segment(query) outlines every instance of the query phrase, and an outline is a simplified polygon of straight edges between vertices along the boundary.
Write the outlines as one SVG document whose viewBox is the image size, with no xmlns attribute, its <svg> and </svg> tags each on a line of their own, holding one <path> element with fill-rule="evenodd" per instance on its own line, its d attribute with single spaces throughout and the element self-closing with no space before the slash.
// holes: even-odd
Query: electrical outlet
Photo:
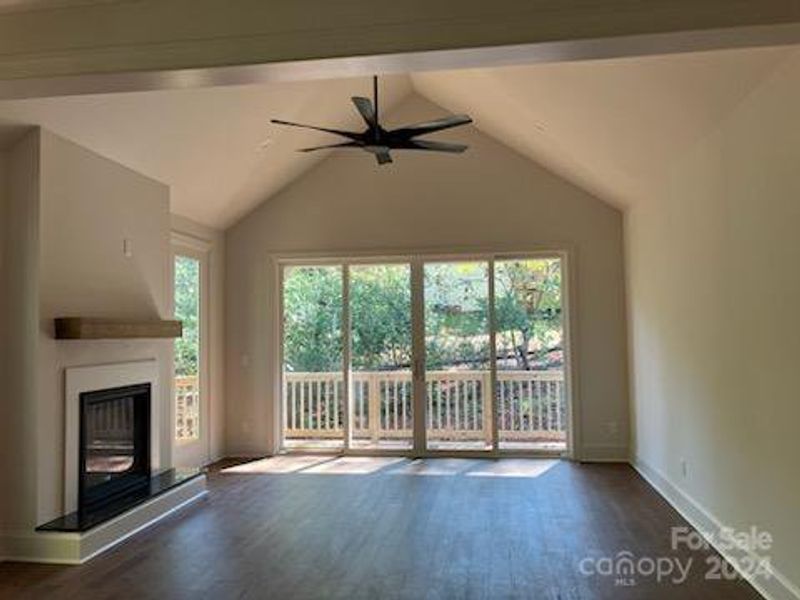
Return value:
<svg viewBox="0 0 800 600">
<path fill-rule="evenodd" d="M 123 255 L 127 258 L 133 257 L 133 241 L 129 238 L 125 238 L 123 241 Z"/>
<path fill-rule="evenodd" d="M 681 474 L 684 479 L 688 477 L 688 464 L 686 459 L 682 458 L 680 461 Z"/>
</svg>

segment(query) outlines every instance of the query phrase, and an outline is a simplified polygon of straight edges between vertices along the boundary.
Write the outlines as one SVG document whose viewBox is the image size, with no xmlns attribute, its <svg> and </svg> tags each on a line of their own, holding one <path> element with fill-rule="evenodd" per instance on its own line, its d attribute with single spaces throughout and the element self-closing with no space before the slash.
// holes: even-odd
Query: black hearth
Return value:
<svg viewBox="0 0 800 600">
<path fill-rule="evenodd" d="M 150 480 L 150 446 L 151 384 L 146 384 L 80 393 L 79 476 L 78 511 L 83 513 L 101 510 L 107 504 L 118 502 L 121 498 L 148 488 Z"/>
</svg>

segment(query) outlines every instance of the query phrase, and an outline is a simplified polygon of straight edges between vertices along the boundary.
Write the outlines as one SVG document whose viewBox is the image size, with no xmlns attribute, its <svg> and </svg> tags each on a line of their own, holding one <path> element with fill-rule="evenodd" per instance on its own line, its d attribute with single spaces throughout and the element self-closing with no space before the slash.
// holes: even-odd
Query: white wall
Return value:
<svg viewBox="0 0 800 600">
<path fill-rule="evenodd" d="M 208 329 L 203 336 L 207 347 L 207 387 L 203 399 L 209 403 L 208 423 L 209 462 L 225 457 L 225 408 L 224 404 L 225 384 L 225 354 L 224 350 L 225 338 L 224 314 L 225 296 L 225 248 L 223 232 L 173 214 L 171 220 L 172 231 L 208 246 L 208 296 L 203 299 L 207 303 L 208 319 Z M 180 456 L 176 450 L 175 464 L 180 465 Z"/>
<path fill-rule="evenodd" d="M 0 289 L 2 293 L 0 316 L 0 376 L 3 395 L 0 401 L 0 506 L 0 535 L 7 543 L 35 521 L 36 503 L 36 346 L 38 327 L 38 254 L 39 136 L 34 131 L 7 151 L 5 164 L 6 172 L 4 193 L 0 197 L 4 202 L 1 239 L 3 244 L 2 261 L 0 268 Z"/>
<path fill-rule="evenodd" d="M 63 513 L 64 371 L 69 366 L 112 363 L 151 358 L 159 360 L 161 397 L 153 399 L 161 411 L 161 423 L 171 424 L 170 384 L 172 372 L 172 341 L 168 340 L 57 341 L 53 339 L 53 319 L 62 316 L 165 318 L 170 317 L 169 242 L 170 220 L 168 187 L 44 130 L 41 135 L 40 250 L 40 291 L 39 386 L 37 428 L 39 454 L 37 468 L 37 520 L 42 522 Z M 161 431 L 159 465 L 171 465 L 172 428 L 168 425 Z M 123 255 L 123 241 L 126 237 L 133 243 L 133 257 Z"/>
<path fill-rule="evenodd" d="M 540 247 L 570 247 L 574 253 L 577 344 L 573 353 L 580 383 L 582 454 L 587 458 L 623 458 L 628 457 L 622 238 L 622 214 L 471 128 L 461 129 L 444 137 L 469 142 L 470 150 L 462 156 L 397 153 L 395 164 L 381 168 L 366 154 L 338 152 L 226 232 L 227 422 L 228 454 L 263 453 L 274 450 L 274 398 L 277 294 L 271 254 L 290 252 L 337 253 L 467 249 L 525 250 Z M 441 115 L 443 110 L 416 97 L 392 114 L 391 122 L 411 122 Z M 617 424 L 616 432 L 608 428 L 611 421 Z"/>
<path fill-rule="evenodd" d="M 768 553 L 776 567 L 796 585 L 800 584 L 800 481 L 797 460 L 800 456 L 798 376 L 800 349 L 800 235 L 800 128 L 796 125 L 800 91 L 796 75 L 800 62 L 795 57 L 780 67 L 733 111 L 713 134 L 701 140 L 671 168 L 661 196 L 639 203 L 629 212 L 627 224 L 632 390 L 635 433 L 634 456 L 639 463 L 697 504 L 709 518 L 744 531 L 752 525 L 773 533 L 775 545 Z M 682 475 L 681 460 L 687 461 L 687 476 Z"/>
<path fill-rule="evenodd" d="M 6 296 L 8 292 L 5 274 L 5 257 L 6 249 L 4 243 L 6 235 L 7 190 L 6 167 L 7 157 L 5 152 L 0 148 L 0 382 L 5 382 L 7 378 L 5 349 L 8 345 L 6 328 L 7 302 Z M 6 525 L 6 517 L 8 500 L 7 495 L 0 495 L 0 560 L 6 555 L 5 539 L 2 533 Z M 8 402 L 4 398 L 0 398 L 0 422 L 5 422 L 9 412 Z M 0 484 L 4 489 L 8 489 L 5 477 L 0 474 Z M 0 442 L 0 453 L 7 453 L 6 443 Z M 5 465 L 5 461 L 0 461 L 0 469 Z"/>
</svg>

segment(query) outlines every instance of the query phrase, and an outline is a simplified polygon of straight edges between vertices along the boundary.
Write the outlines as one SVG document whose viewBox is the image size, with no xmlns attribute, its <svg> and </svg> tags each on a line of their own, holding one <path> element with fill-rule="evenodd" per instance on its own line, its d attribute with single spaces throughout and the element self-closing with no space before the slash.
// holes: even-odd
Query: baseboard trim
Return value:
<svg viewBox="0 0 800 600">
<path fill-rule="evenodd" d="M 619 462 L 626 463 L 630 463 L 630 454 L 628 446 L 612 444 L 585 444 L 579 450 L 577 458 L 579 462 L 593 463 L 594 462 L 610 462 L 614 463 Z"/>
<path fill-rule="evenodd" d="M 274 455 L 274 454 L 265 450 L 264 451 L 246 450 L 236 451 L 227 452 L 217 460 L 230 459 L 248 459 L 252 458 L 255 459 L 266 458 Z"/>
<path fill-rule="evenodd" d="M 665 475 L 639 458 L 634 458 L 630 464 L 694 529 L 708 541 L 723 558 L 736 568 L 745 557 L 755 561 L 762 558 L 747 548 L 741 547 L 724 551 L 713 542 L 719 539 L 719 532 L 727 526 L 699 502 L 670 481 Z M 774 567 L 770 565 L 771 576 L 767 578 L 755 578 L 746 573 L 738 572 L 763 596 L 769 600 L 800 600 L 800 588 Z"/>
</svg>

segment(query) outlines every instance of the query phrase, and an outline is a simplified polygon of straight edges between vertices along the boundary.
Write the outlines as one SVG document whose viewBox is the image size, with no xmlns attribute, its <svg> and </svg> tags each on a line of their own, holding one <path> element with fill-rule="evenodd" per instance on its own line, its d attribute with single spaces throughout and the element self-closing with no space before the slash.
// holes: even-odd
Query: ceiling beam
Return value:
<svg viewBox="0 0 800 600">
<path fill-rule="evenodd" d="M 0 98 L 188 87 L 424 70 L 668 53 L 730 47 L 780 45 L 800 42 L 800 0 L 537 0 L 438 0 L 349 0 L 341 3 L 328 0 L 239 0 L 234 4 L 212 0 L 19 0 L 0 7 Z"/>
</svg>

